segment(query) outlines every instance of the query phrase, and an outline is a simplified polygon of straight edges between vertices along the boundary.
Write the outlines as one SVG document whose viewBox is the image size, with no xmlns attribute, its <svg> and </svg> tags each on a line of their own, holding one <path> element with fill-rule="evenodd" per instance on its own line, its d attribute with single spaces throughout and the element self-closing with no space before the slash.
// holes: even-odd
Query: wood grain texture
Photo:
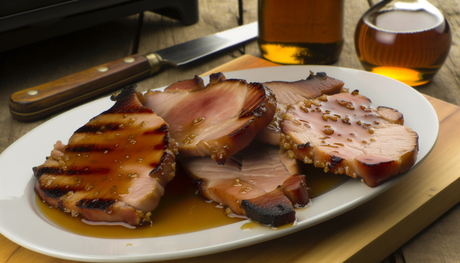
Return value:
<svg viewBox="0 0 460 263">
<path fill-rule="evenodd" d="M 431 83 L 418 87 L 417 90 L 423 93 L 460 106 L 460 89 L 456 88 L 453 89 L 449 87 L 459 87 L 460 83 L 460 75 L 458 69 L 460 66 L 460 62 L 458 58 L 460 58 L 460 12 L 460 1 L 456 0 L 431 0 L 430 2 L 442 12 L 446 18 L 451 28 L 452 36 L 452 44 L 449 55 L 445 63 L 434 78 Z"/>
<path fill-rule="evenodd" d="M 272 62 L 267 61 L 259 59 L 254 59 L 253 55 L 244 55 L 238 58 L 238 63 L 235 63 L 235 61 L 231 61 L 224 64 L 213 69 L 202 74 L 201 73 L 202 76 L 211 75 L 212 73 L 223 72 L 228 72 L 240 70 L 242 69 L 242 65 L 245 65 L 245 68 L 259 68 L 266 67 L 279 66 L 279 65 Z"/>
</svg>

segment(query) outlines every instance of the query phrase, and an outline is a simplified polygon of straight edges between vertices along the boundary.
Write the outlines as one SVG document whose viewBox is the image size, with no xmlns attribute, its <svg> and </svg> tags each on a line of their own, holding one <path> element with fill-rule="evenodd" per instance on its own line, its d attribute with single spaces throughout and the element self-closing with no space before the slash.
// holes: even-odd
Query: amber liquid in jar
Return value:
<svg viewBox="0 0 460 263">
<path fill-rule="evenodd" d="M 412 86 L 418 86 L 429 82 L 442 66 L 449 52 L 451 44 L 451 33 L 449 25 L 440 12 L 431 12 L 421 9 L 414 10 L 383 10 L 379 12 L 365 14 L 358 23 L 355 34 L 355 46 L 358 57 L 365 70 L 393 78 Z"/>
<path fill-rule="evenodd" d="M 259 33 L 258 44 L 263 57 L 273 62 L 283 64 L 330 64 L 337 61 L 342 50 L 343 44 L 343 0 L 287 0 L 283 1 L 275 0 L 259 0 L 258 12 L 259 20 Z"/>
<path fill-rule="evenodd" d="M 226 215 L 224 209 L 216 207 L 216 203 L 212 202 L 206 202 L 196 191 L 192 186 L 192 180 L 188 177 L 183 169 L 178 164 L 175 178 L 166 186 L 165 194 L 161 200 L 160 204 L 151 214 L 152 223 L 131 229 L 122 226 L 90 225 L 85 223 L 78 217 L 72 217 L 68 214 L 63 212 L 59 209 L 50 207 L 37 196 L 36 201 L 38 209 L 41 211 L 42 215 L 58 227 L 66 231 L 84 236 L 103 238 L 121 239 L 122 238 L 150 238 L 183 234 L 222 226 L 238 222 L 244 219 L 239 218 L 232 218 Z M 311 189 L 310 193 L 313 198 L 319 196 L 340 185 L 349 179 L 346 175 L 326 174 L 321 169 L 310 166 L 304 172 L 307 176 L 307 184 Z M 242 225 L 241 229 L 245 230 L 257 227 L 266 227 L 253 222 Z M 283 227 L 285 228 L 293 225 L 288 225 Z"/>
</svg>

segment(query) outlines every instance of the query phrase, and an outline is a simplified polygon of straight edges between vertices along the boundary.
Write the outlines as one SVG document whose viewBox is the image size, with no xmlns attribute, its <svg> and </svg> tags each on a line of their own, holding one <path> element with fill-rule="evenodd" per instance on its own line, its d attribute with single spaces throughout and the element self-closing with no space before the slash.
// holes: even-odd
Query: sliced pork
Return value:
<svg viewBox="0 0 460 263">
<path fill-rule="evenodd" d="M 170 142 L 168 126 L 162 118 L 158 116 L 150 109 L 142 106 L 143 94 L 137 93 L 134 85 L 125 88 L 115 99 L 117 100 L 113 107 L 92 119 L 72 135 L 67 145 L 58 141 L 44 164 L 33 168 L 34 173 L 37 179 L 35 189 L 41 198 L 50 205 L 59 208 L 73 216 L 80 216 L 89 221 L 98 221 L 124 223 L 135 226 L 141 224 L 145 221 L 149 221 L 150 212 L 155 209 L 164 193 L 164 186 L 174 177 L 175 171 L 174 143 Z"/>
<path fill-rule="evenodd" d="M 253 220 L 273 227 L 293 222 L 295 218 L 295 211 L 292 206 L 302 207 L 308 204 L 309 198 L 304 175 L 299 174 L 299 167 L 296 161 L 288 157 L 285 151 L 273 146 L 254 141 L 252 144 L 229 159 L 225 165 L 219 165 L 208 158 L 191 158 L 181 159 L 181 164 L 194 180 L 196 186 L 203 197 L 225 206 L 235 214 L 247 216 Z"/>
<path fill-rule="evenodd" d="M 277 101 L 277 111 L 271 123 L 265 128 L 260 131 L 256 138 L 260 141 L 274 145 L 279 145 L 281 128 L 280 123 L 282 119 L 282 114 L 286 111 L 286 107 L 291 104 L 295 104 L 306 99 L 313 99 L 325 94 L 330 95 L 339 93 L 343 87 L 344 83 L 340 80 L 329 77 L 326 73 L 320 72 L 315 75 L 312 71 L 307 78 L 308 79 L 291 82 L 277 81 L 263 83 L 275 94 Z"/>
<path fill-rule="evenodd" d="M 402 114 L 396 110 L 385 107 L 374 108 L 367 97 L 359 95 L 358 90 L 351 93 L 342 93 L 330 96 L 324 95 L 318 99 L 302 101 L 293 106 L 289 107 L 283 121 L 281 140 L 281 147 L 288 151 L 289 156 L 323 168 L 325 172 L 330 171 L 334 173 L 343 174 L 356 178 L 361 177 L 365 183 L 372 187 L 376 186 L 396 175 L 405 172 L 413 166 L 417 158 L 418 148 L 418 134 L 406 126 L 400 125 L 404 122 Z"/>
<path fill-rule="evenodd" d="M 276 100 L 274 94 L 261 83 L 248 83 L 244 80 L 234 79 L 227 80 L 222 73 L 217 73 L 210 76 L 210 83 L 204 87 L 201 78 L 197 77 L 191 80 L 181 81 L 170 86 L 163 91 L 150 91 L 145 94 L 146 100 L 144 105 L 152 109 L 169 124 L 171 136 L 179 143 L 179 152 L 181 157 L 209 156 L 219 164 L 224 164 L 229 157 L 249 145 L 258 132 L 272 121 L 276 108 Z"/>
</svg>

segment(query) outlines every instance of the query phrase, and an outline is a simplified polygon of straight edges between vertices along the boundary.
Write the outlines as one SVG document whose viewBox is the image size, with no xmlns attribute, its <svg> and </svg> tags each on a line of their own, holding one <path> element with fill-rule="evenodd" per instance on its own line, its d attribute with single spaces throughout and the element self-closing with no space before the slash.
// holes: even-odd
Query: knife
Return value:
<svg viewBox="0 0 460 263">
<path fill-rule="evenodd" d="M 10 97 L 9 106 L 12 117 L 17 120 L 28 122 L 37 120 L 79 104 L 97 96 L 120 88 L 150 76 L 159 70 L 164 65 L 180 66 L 214 53 L 256 38 L 258 33 L 257 21 L 250 24 L 193 40 L 144 55 L 135 54 L 121 59 L 98 66 L 40 85 L 16 92 Z"/>
</svg>

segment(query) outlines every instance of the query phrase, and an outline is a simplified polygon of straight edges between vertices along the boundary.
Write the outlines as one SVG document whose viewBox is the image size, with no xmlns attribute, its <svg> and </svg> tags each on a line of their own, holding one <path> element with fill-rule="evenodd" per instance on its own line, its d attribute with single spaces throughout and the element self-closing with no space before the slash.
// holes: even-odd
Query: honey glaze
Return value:
<svg viewBox="0 0 460 263">
<path fill-rule="evenodd" d="M 302 165 L 302 172 L 306 177 L 307 186 L 309 189 L 309 194 L 314 206 L 314 198 L 324 194 L 332 190 L 346 182 L 351 178 L 343 174 L 336 174 L 329 172 L 325 174 L 324 169 L 315 167 L 312 165 Z"/>
<path fill-rule="evenodd" d="M 352 144 L 354 141 L 364 144 L 371 143 L 374 139 L 374 128 L 378 128 L 381 120 L 379 116 L 372 111 L 371 101 L 367 98 L 359 95 L 358 90 L 351 93 L 343 93 L 327 97 L 322 101 L 311 106 L 301 105 L 296 112 L 300 120 L 304 120 L 308 127 L 323 131 L 323 137 L 315 138 L 314 143 L 321 146 L 327 146 L 337 148 Z M 311 101 L 306 101 L 307 104 Z"/>
<path fill-rule="evenodd" d="M 160 205 L 151 213 L 152 224 L 140 226 L 132 229 L 117 225 L 108 226 L 106 225 L 90 225 L 85 223 L 78 217 L 74 218 L 56 208 L 51 208 L 37 196 L 36 199 L 37 207 L 46 218 L 60 228 L 70 232 L 84 236 L 103 238 L 148 238 L 183 234 L 222 226 L 242 221 L 244 219 L 226 216 L 224 209 L 220 208 L 213 202 L 206 202 L 196 191 L 192 186 L 192 181 L 183 170 L 180 165 L 177 165 L 176 176 L 166 187 L 165 194 L 161 200 Z M 310 165 L 304 165 L 304 174 L 306 174 L 307 185 L 310 189 L 310 193 L 313 198 L 323 194 L 345 182 L 349 178 L 343 175 L 324 173 L 322 169 L 315 168 Z M 252 221 L 241 226 L 241 230 L 250 230 L 258 227 L 265 228 L 267 227 Z M 283 225 L 273 230 L 278 230 L 295 226 L 295 223 Z M 309 208 L 296 208 L 295 210 L 298 212 Z"/>
<path fill-rule="evenodd" d="M 90 225 L 83 223 L 79 217 L 73 218 L 68 214 L 61 211 L 55 208 L 51 208 L 37 196 L 36 201 L 38 208 L 45 217 L 57 226 L 65 230 L 79 235 L 102 238 L 148 238 L 183 234 L 212 228 L 227 225 L 243 220 L 239 218 L 230 218 L 224 214 L 224 209 L 216 208 L 216 204 L 206 202 L 196 191 L 192 186 L 192 181 L 178 164 L 175 177 L 166 187 L 165 194 L 161 200 L 159 205 L 151 214 L 152 223 L 148 225 L 139 226 L 134 229 L 130 229 L 122 226 Z"/>
</svg>

